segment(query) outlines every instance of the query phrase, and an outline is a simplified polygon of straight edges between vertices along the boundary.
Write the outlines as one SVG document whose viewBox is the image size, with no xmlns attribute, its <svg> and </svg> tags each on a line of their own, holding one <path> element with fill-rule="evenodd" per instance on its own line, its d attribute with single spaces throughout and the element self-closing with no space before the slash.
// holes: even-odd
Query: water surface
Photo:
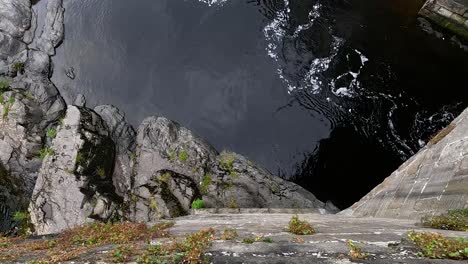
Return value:
<svg viewBox="0 0 468 264">
<path fill-rule="evenodd" d="M 229 0 L 225 1 L 195 0 L 65 0 L 65 40 L 53 60 L 55 68 L 53 79 L 70 104 L 79 92 L 86 96 L 88 105 L 113 104 L 125 111 L 130 122 L 136 126 L 147 116 L 159 114 L 178 121 L 206 139 L 219 149 L 228 149 L 244 154 L 279 175 L 293 178 L 323 200 L 331 200 L 342 208 L 350 205 L 379 183 L 402 162 L 424 145 L 430 136 L 449 122 L 466 106 L 467 99 L 460 84 L 465 82 L 468 75 L 468 55 L 445 35 L 438 37 L 423 30 L 415 15 L 422 1 L 348 0 Z"/>
</svg>

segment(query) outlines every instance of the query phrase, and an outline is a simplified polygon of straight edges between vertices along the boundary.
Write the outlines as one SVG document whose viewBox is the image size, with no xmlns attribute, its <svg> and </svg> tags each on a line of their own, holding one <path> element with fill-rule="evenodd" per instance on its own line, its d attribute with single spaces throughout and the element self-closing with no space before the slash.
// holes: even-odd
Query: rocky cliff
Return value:
<svg viewBox="0 0 468 264">
<path fill-rule="evenodd" d="M 238 154 L 225 152 L 220 154 L 208 143 L 177 123 L 160 116 L 148 117 L 140 126 L 137 133 L 126 121 L 124 113 L 109 105 L 99 106 L 94 109 L 86 108 L 84 97 L 74 101 L 74 105 L 67 106 L 54 85 L 49 78 L 52 72 L 50 56 L 55 55 L 55 48 L 62 42 L 64 32 L 62 0 L 48 0 L 43 29 L 36 26 L 38 19 L 29 0 L 0 0 L 0 107 L 3 111 L 0 123 L 0 231 L 10 230 L 15 224 L 12 218 L 13 212 L 29 210 L 36 234 L 55 233 L 87 222 L 124 219 L 142 222 L 154 222 L 161 218 L 179 216 L 188 214 L 194 199 L 203 199 L 207 207 L 314 208 L 323 213 L 337 211 L 333 206 L 320 202 L 309 192 L 297 185 L 280 179 Z"/>
</svg>

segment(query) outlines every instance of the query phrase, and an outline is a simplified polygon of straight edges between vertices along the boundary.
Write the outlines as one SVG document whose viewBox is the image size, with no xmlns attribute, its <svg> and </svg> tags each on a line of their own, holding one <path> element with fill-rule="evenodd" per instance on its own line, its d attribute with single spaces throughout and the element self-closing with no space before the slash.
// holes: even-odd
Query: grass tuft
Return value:
<svg viewBox="0 0 468 264">
<path fill-rule="evenodd" d="M 296 215 L 291 218 L 291 219 L 288 226 L 288 231 L 294 234 L 299 235 L 310 235 L 315 233 L 316 232 L 315 230 L 309 222 L 302 220 L 301 221 L 297 215 Z"/>
</svg>

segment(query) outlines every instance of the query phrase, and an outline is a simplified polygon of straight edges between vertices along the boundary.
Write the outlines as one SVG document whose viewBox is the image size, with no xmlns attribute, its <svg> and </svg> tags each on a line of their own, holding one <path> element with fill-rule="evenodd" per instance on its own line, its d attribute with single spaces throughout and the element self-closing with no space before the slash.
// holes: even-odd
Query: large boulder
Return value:
<svg viewBox="0 0 468 264">
<path fill-rule="evenodd" d="M 172 217 L 186 214 L 190 208 L 190 203 L 200 195 L 196 185 L 210 169 L 214 162 L 218 153 L 213 147 L 187 129 L 174 122 L 163 117 L 151 117 L 144 120 L 138 129 L 137 140 L 137 147 L 135 155 L 136 163 L 134 170 L 134 176 L 132 188 L 131 207 L 131 219 L 138 221 L 154 221 L 162 217 Z"/>
<path fill-rule="evenodd" d="M 423 216 L 444 213 L 450 209 L 468 208 L 468 134 L 468 108 L 446 128 L 433 138 L 428 145 L 407 161 L 381 184 L 374 189 L 367 195 L 348 209 L 342 213 L 356 216 L 419 219 Z"/>
<path fill-rule="evenodd" d="M 69 106 L 66 115 L 58 129 L 57 134 L 50 148 L 45 151 L 46 155 L 35 186 L 30 206 L 31 220 L 34 225 L 37 234 L 46 234 L 55 233 L 94 220 L 108 220 L 117 215 L 118 206 L 122 203 L 122 198 L 116 194 L 112 181 L 113 168 L 114 164 L 115 146 L 109 135 L 107 128 L 101 118 L 91 110 L 74 106 Z"/>
<path fill-rule="evenodd" d="M 312 208 L 321 209 L 322 214 L 326 212 L 326 205 L 318 200 L 309 192 L 297 185 L 274 176 L 266 170 L 256 165 L 240 155 L 224 152 L 220 156 L 214 148 L 187 129 L 174 122 L 162 117 L 152 117 L 145 120 L 139 128 L 137 138 L 136 164 L 134 170 L 134 176 L 131 199 L 131 220 L 151 222 L 163 217 L 173 217 L 186 214 L 190 208 L 192 202 L 198 198 L 203 199 L 208 207 L 263 208 Z"/>
</svg>

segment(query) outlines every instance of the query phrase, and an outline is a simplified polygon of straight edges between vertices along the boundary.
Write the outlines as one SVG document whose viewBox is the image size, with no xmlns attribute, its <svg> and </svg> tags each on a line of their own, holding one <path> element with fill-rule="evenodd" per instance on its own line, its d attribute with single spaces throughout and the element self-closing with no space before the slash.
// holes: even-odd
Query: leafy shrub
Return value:
<svg viewBox="0 0 468 264">
<path fill-rule="evenodd" d="M 291 218 L 291 219 L 288 226 L 288 231 L 294 234 L 299 235 L 310 235 L 315 233 L 316 232 L 312 225 L 306 221 L 300 220 L 298 216 L 296 215 Z"/>
<path fill-rule="evenodd" d="M 429 217 L 423 217 L 421 220 L 423 226 L 438 229 L 448 230 L 461 231 L 468 231 L 468 209 L 458 209 L 454 210 L 449 210 L 447 214 Z"/>
<path fill-rule="evenodd" d="M 468 240 L 463 238 L 452 239 L 446 238 L 439 234 L 432 233 L 416 232 L 413 231 L 408 234 L 408 236 L 416 245 L 420 251 L 417 253 L 421 256 L 438 259 L 443 259 L 447 258 L 452 259 L 468 259 Z"/>
<path fill-rule="evenodd" d="M 194 209 L 198 209 L 205 208 L 205 202 L 201 199 L 197 199 L 193 201 L 191 207 Z"/>
</svg>

